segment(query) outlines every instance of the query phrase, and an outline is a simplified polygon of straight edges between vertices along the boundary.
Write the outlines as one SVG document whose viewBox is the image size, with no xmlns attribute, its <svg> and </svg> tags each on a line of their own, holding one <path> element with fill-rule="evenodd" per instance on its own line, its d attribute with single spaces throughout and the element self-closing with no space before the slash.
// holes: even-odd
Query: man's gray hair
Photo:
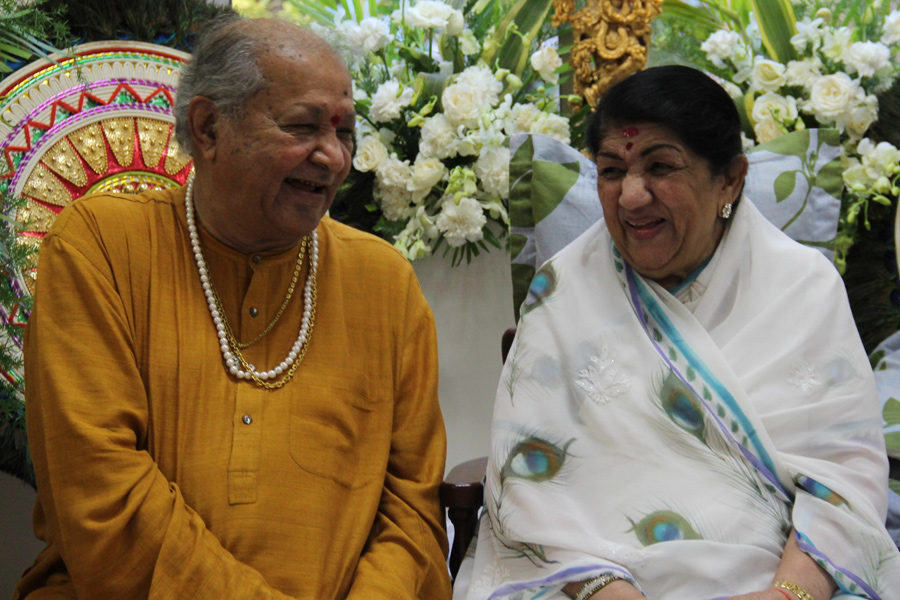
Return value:
<svg viewBox="0 0 900 600">
<path fill-rule="evenodd" d="M 267 82 L 257 62 L 256 52 L 258 41 L 245 27 L 235 26 L 242 18 L 233 13 L 215 19 L 206 24 L 200 32 L 190 61 L 181 73 L 174 105 L 176 140 L 184 152 L 192 156 L 196 150 L 188 123 L 188 106 L 195 96 L 209 97 L 224 116 L 231 117 L 239 116 L 247 101 L 267 86 Z"/>
</svg>

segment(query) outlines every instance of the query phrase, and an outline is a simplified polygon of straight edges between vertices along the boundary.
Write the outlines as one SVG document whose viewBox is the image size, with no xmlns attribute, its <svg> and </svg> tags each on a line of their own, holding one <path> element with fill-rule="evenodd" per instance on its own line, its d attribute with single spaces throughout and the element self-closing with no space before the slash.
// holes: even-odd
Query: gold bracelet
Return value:
<svg viewBox="0 0 900 600">
<path fill-rule="evenodd" d="M 798 585 L 790 581 L 782 580 L 774 583 L 773 587 L 784 589 L 791 592 L 798 597 L 799 600 L 814 600 L 813 596 L 804 590 Z"/>
</svg>

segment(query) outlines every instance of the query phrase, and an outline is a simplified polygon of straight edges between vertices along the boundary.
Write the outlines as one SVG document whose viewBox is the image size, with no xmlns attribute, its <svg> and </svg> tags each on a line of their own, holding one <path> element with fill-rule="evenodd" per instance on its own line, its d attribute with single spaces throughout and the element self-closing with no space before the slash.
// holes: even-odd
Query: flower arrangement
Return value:
<svg viewBox="0 0 900 600">
<path fill-rule="evenodd" d="M 313 27 L 344 54 L 355 82 L 354 101 L 359 120 L 356 152 L 349 180 L 332 209 L 332 215 L 387 239 L 412 261 L 428 256 L 443 246 L 455 265 L 500 244 L 508 229 L 509 136 L 517 132 L 540 132 L 569 143 L 569 121 L 559 115 L 558 88 L 562 62 L 544 25 L 552 5 L 550 0 L 418 0 L 414 2 L 370 2 L 367 7 L 335 5 L 333 14 L 321 15 L 308 3 L 292 2 L 313 19 Z"/>
<path fill-rule="evenodd" d="M 900 13 L 887 2 L 852 0 L 753 0 L 742 12 L 727 2 L 705 4 L 691 15 L 695 23 L 708 27 L 706 35 L 680 38 L 677 52 L 718 77 L 737 102 L 745 117 L 747 146 L 767 142 L 787 133 L 814 127 L 836 128 L 841 134 L 843 175 L 842 216 L 835 244 L 835 264 L 844 274 L 847 256 L 857 237 L 859 222 L 869 229 L 871 202 L 889 207 L 900 192 L 897 183 L 900 172 L 900 151 L 888 141 L 871 137 L 873 126 L 881 115 L 879 97 L 889 92 L 898 70 L 896 58 L 900 49 Z M 681 16 L 693 9 L 676 2 L 672 12 Z M 684 48 L 693 41 L 699 48 Z"/>
</svg>

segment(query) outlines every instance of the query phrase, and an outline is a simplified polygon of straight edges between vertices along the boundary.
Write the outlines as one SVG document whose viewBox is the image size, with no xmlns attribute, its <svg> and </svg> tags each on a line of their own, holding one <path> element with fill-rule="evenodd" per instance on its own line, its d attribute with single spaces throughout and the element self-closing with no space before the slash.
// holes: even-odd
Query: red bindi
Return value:
<svg viewBox="0 0 900 600">
<path fill-rule="evenodd" d="M 629 142 L 626 145 L 626 150 L 630 151 L 633 147 L 633 143 Z"/>
<path fill-rule="evenodd" d="M 626 128 L 622 132 L 622 136 L 628 138 L 633 137 L 639 133 L 638 127 L 631 126 Z"/>
<path fill-rule="evenodd" d="M 331 124 L 336 127 L 339 123 L 340 119 L 339 115 L 335 115 L 331 117 Z"/>
</svg>

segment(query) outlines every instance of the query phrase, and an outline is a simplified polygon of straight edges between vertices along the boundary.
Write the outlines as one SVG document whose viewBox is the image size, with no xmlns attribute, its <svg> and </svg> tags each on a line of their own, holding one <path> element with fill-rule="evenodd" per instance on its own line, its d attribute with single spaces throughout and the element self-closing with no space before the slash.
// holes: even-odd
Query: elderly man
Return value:
<svg viewBox="0 0 900 600">
<path fill-rule="evenodd" d="M 176 104 L 178 140 L 194 157 L 196 174 L 184 189 L 132 196 L 104 195 L 77 201 L 60 215 L 41 249 L 38 286 L 26 344 L 28 432 L 38 481 L 35 531 L 48 544 L 19 584 L 15 598 L 142 599 L 445 599 L 450 592 L 437 490 L 444 466 L 445 434 L 436 395 L 437 366 L 434 321 L 408 263 L 387 244 L 332 221 L 325 214 L 350 168 L 355 121 L 350 78 L 345 65 L 323 41 L 311 33 L 280 21 L 227 19 L 207 28 L 182 79 Z"/>
</svg>

